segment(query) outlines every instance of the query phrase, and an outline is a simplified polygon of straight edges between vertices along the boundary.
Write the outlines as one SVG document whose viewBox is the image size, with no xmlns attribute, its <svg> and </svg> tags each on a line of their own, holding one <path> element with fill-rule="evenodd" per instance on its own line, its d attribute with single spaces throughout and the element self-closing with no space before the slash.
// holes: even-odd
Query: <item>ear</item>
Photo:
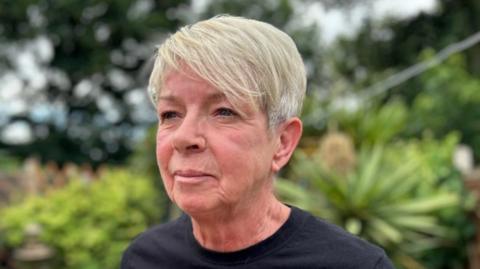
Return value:
<svg viewBox="0 0 480 269">
<path fill-rule="evenodd" d="M 272 164 L 272 172 L 276 173 L 284 166 L 286 165 L 294 151 L 301 137 L 302 133 L 302 122 L 298 117 L 294 117 L 287 120 L 280 125 L 277 130 L 277 135 L 278 143 L 276 151 L 274 154 Z"/>
</svg>

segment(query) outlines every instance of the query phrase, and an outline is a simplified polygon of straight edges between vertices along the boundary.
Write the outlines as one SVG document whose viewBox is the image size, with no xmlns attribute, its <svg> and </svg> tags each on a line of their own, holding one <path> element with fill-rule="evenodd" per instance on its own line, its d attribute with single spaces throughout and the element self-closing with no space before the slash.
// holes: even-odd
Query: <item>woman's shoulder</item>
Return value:
<svg viewBox="0 0 480 269">
<path fill-rule="evenodd" d="M 294 239 L 293 245 L 304 253 L 311 253 L 313 257 L 321 257 L 324 261 L 328 260 L 334 264 L 337 262 L 344 262 L 364 264 L 371 264 L 371 267 L 366 266 L 365 268 L 384 268 L 374 266 L 380 262 L 389 262 L 383 249 L 365 240 L 346 231 L 342 228 L 323 219 L 316 217 L 305 211 L 295 208 L 297 214 L 302 215 L 305 219 L 301 229 L 299 229 Z"/>
</svg>

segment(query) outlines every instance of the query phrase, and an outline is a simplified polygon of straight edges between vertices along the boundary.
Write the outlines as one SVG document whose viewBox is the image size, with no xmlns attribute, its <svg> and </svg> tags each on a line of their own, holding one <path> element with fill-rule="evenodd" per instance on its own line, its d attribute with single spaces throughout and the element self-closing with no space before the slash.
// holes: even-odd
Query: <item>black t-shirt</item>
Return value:
<svg viewBox="0 0 480 269">
<path fill-rule="evenodd" d="M 326 269 L 336 268 L 347 269 L 352 268 L 379 269 L 394 268 L 382 249 L 350 234 L 338 227 L 315 217 L 310 214 L 295 207 L 291 207 L 291 212 L 289 217 L 276 233 L 263 241 L 240 251 L 224 253 L 208 250 L 202 247 L 193 236 L 191 220 L 186 214 L 171 222 L 157 226 L 145 232 L 135 239 L 125 252 L 122 259 L 121 269 L 187 268 L 322 268 Z"/>
</svg>

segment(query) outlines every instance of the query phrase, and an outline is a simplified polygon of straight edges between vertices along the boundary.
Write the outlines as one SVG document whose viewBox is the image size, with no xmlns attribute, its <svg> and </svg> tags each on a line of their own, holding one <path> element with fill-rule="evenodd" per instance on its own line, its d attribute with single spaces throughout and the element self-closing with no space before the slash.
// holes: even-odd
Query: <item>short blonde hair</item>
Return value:
<svg viewBox="0 0 480 269">
<path fill-rule="evenodd" d="M 170 71 L 182 71 L 185 65 L 201 78 L 205 80 L 221 91 L 234 106 L 240 101 L 246 101 L 265 112 L 268 118 L 270 127 L 275 126 L 287 119 L 300 114 L 306 87 L 306 76 L 305 69 L 302 59 L 294 42 L 288 35 L 271 25 L 260 21 L 226 15 L 221 15 L 183 27 L 167 39 L 159 46 L 156 57 L 154 67 L 149 80 L 149 91 L 152 101 L 156 107 L 158 95 L 162 88 L 166 74 Z"/>
</svg>

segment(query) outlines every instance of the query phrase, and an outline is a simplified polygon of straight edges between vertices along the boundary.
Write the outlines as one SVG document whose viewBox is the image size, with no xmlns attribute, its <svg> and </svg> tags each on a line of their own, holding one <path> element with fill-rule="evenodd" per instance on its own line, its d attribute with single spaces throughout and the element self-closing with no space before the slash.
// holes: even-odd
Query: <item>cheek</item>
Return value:
<svg viewBox="0 0 480 269">
<path fill-rule="evenodd" d="M 166 163 L 165 162 L 165 159 L 168 158 L 168 151 L 169 151 L 166 144 L 166 136 L 161 134 L 162 133 L 157 133 L 156 140 L 156 153 L 157 163 L 162 173 L 162 164 Z"/>
<path fill-rule="evenodd" d="M 252 134 L 254 135 L 235 135 L 231 137 L 231 141 L 234 141 L 233 146 L 234 144 L 235 148 L 229 150 L 235 150 L 236 154 L 233 156 L 241 159 L 248 164 L 253 167 L 261 167 L 265 165 L 268 161 L 272 159 L 273 153 L 272 145 L 267 137 L 260 135 Z"/>
<path fill-rule="evenodd" d="M 216 139 L 217 143 L 217 151 L 216 158 L 222 169 L 234 183 L 250 185 L 250 181 L 260 178 L 268 177 L 271 170 L 272 152 L 273 151 L 270 147 L 270 143 L 262 136 L 229 134 L 222 139 Z M 219 142 L 224 140 L 224 143 Z M 228 137 L 227 141 L 224 139 Z"/>
<path fill-rule="evenodd" d="M 170 159 L 172 155 L 173 150 L 168 140 L 168 136 L 160 133 L 157 133 L 156 142 L 156 151 L 157 165 L 158 167 L 167 192 L 169 192 L 171 188 L 172 184 L 172 180 L 168 177 L 168 164 Z"/>
</svg>

